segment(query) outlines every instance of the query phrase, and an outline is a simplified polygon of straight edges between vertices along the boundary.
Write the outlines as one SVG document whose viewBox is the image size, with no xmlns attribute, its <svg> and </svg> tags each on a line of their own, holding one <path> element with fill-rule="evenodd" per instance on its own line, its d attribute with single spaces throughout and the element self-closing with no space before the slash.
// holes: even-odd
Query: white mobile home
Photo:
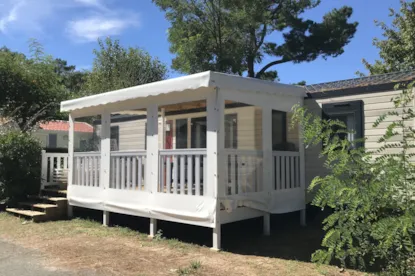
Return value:
<svg viewBox="0 0 415 276">
<path fill-rule="evenodd" d="M 302 217 L 304 221 L 305 197 L 305 174 L 304 153 L 298 129 L 288 130 L 289 113 L 295 104 L 303 105 L 305 94 L 304 88 L 224 74 L 209 71 L 184 77 L 162 81 L 68 101 L 62 103 L 61 110 L 70 113 L 68 201 L 70 205 L 100 210 L 104 211 L 104 224 L 108 223 L 110 212 L 141 216 L 150 218 L 150 234 L 155 235 L 157 219 L 208 227 L 213 229 L 213 248 L 220 249 L 220 230 L 222 224 L 257 217 L 264 217 L 264 233 L 269 234 L 269 214 L 290 212 L 302 210 Z M 73 143 L 75 135 L 73 129 L 76 119 L 87 116 L 98 116 L 96 131 L 100 141 L 96 152 L 75 152 Z"/>
</svg>

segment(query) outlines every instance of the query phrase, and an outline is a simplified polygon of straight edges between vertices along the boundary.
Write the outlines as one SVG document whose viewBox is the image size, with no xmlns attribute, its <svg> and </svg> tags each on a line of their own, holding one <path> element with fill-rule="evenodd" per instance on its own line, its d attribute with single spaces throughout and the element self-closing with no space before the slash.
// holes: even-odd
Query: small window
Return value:
<svg viewBox="0 0 415 276">
<path fill-rule="evenodd" d="M 237 149 L 237 114 L 229 114 L 225 115 L 225 148 L 230 149 Z"/>
<path fill-rule="evenodd" d="M 48 147 L 51 148 L 56 148 L 57 146 L 57 134 L 49 134 L 48 139 Z"/>
<path fill-rule="evenodd" d="M 119 149 L 119 126 L 111 126 L 110 134 L 111 144 L 111 151 L 118 151 Z"/>
<path fill-rule="evenodd" d="M 323 118 L 328 119 L 338 120 L 342 122 L 346 125 L 348 131 L 352 132 L 354 133 L 343 134 L 339 134 L 339 139 L 346 139 L 352 142 L 356 140 L 364 138 L 364 124 L 363 105 L 363 101 L 352 101 L 348 102 L 344 102 L 329 104 L 323 104 L 322 108 L 323 112 Z M 356 145 L 359 146 L 363 146 L 362 141 Z"/>
</svg>

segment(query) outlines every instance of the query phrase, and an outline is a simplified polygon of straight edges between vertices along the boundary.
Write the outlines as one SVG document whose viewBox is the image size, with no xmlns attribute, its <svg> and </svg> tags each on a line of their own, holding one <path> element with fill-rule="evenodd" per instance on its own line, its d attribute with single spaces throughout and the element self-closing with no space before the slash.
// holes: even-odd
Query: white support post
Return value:
<svg viewBox="0 0 415 276">
<path fill-rule="evenodd" d="M 105 227 L 109 226 L 110 212 L 108 211 L 103 211 L 103 226 L 107 226 Z"/>
<path fill-rule="evenodd" d="M 111 133 L 111 115 L 108 111 L 101 114 L 101 123 L 102 121 L 101 130 L 101 167 L 100 172 L 101 172 L 99 185 L 102 190 L 105 190 L 109 188 L 110 180 L 110 162 L 111 140 L 110 141 Z M 109 219 L 110 213 L 104 209 L 103 216 L 103 225 L 108 227 L 109 223 Z"/>
<path fill-rule="evenodd" d="M 46 182 L 47 184 L 47 165 L 48 163 L 46 155 L 46 151 L 44 150 L 42 150 L 41 153 L 42 158 L 41 161 L 41 189 L 42 191 L 45 187 Z M 68 183 L 69 185 L 69 182 Z"/>
<path fill-rule="evenodd" d="M 304 194 L 304 199 L 303 197 L 304 203 L 304 207 L 300 212 L 300 225 L 302 226 L 306 226 L 306 190 L 307 190 L 305 178 L 305 150 L 303 136 L 303 128 L 302 128 L 300 123 L 298 124 L 299 138 L 299 143 L 300 163 L 300 186 L 302 190 L 303 188 Z M 304 102 L 302 98 L 300 105 L 303 106 Z"/>
<path fill-rule="evenodd" d="M 263 168 L 263 181 L 262 186 L 264 190 L 271 200 L 272 192 L 274 183 L 273 179 L 272 140 L 272 109 L 268 107 L 262 107 L 262 142 L 263 160 L 262 164 Z M 270 226 L 270 213 L 264 213 L 264 224 L 263 233 L 265 236 L 269 236 L 271 231 Z"/>
<path fill-rule="evenodd" d="M 161 130 L 161 134 L 160 132 L 161 138 L 161 149 L 165 149 L 166 145 L 166 135 L 165 137 L 166 129 L 166 123 L 165 114 L 165 110 L 163 107 L 161 110 L 161 123 L 162 121 Z"/>
<path fill-rule="evenodd" d="M 149 238 L 154 238 L 157 232 L 157 219 L 151 218 L 150 219 L 150 225 Z"/>
<path fill-rule="evenodd" d="M 71 187 L 73 184 L 73 177 L 74 171 L 73 167 L 74 153 L 74 120 L 75 120 L 71 113 L 70 115 L 69 113 L 69 123 L 68 144 L 68 170 L 67 193 L 67 197 L 69 197 L 71 193 Z M 68 199 L 67 208 L 67 214 L 68 218 L 72 218 L 73 216 L 73 208 L 70 204 L 69 200 Z"/>
<path fill-rule="evenodd" d="M 158 105 L 154 104 L 148 106 L 147 111 L 147 151 L 146 182 L 146 190 L 153 194 L 157 193 L 158 187 L 159 164 L 158 157 L 159 152 L 158 133 Z M 157 220 L 153 218 L 150 218 L 150 233 L 149 237 L 152 238 L 154 237 L 156 230 Z"/>
<path fill-rule="evenodd" d="M 224 100 L 217 88 L 209 94 L 207 100 L 207 174 L 207 188 L 206 186 L 207 196 L 213 196 L 216 200 L 216 208 L 213 235 L 212 250 L 220 250 L 221 246 L 221 234 L 220 211 L 220 199 L 225 196 L 226 187 L 224 181 L 224 167 L 222 163 L 222 157 L 219 153 L 223 151 L 224 147 Z"/>
</svg>

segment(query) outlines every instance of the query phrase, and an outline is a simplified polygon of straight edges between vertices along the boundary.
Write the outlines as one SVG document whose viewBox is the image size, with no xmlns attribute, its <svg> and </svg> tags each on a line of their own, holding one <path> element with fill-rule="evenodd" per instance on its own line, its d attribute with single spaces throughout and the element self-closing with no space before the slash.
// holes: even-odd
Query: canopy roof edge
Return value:
<svg viewBox="0 0 415 276">
<path fill-rule="evenodd" d="M 113 91 L 61 102 L 61 112 L 68 112 L 95 107 L 142 98 L 161 95 L 176 92 L 195 90 L 202 88 L 210 88 L 228 89 L 251 92 L 256 92 L 304 98 L 306 96 L 305 89 L 299 86 L 289 85 L 238 76 L 210 71 L 200 73 L 176 78 L 175 78 Z"/>
</svg>

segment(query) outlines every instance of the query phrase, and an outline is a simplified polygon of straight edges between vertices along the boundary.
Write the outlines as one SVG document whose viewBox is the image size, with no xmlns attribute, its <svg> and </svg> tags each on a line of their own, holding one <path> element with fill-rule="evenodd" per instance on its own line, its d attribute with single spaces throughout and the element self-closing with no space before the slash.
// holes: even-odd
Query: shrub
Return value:
<svg viewBox="0 0 415 276">
<path fill-rule="evenodd" d="M 327 264 L 336 259 L 344 267 L 357 267 L 363 270 L 373 266 L 389 275 L 415 275 L 415 256 L 414 252 L 415 224 L 415 167 L 413 163 L 415 130 L 412 128 L 414 119 L 412 85 L 399 96 L 393 99 L 396 110 L 380 117 L 374 124 L 375 128 L 388 117 L 396 119 L 388 126 L 385 134 L 378 141 L 380 148 L 374 152 L 370 152 L 356 146 L 360 141 L 351 142 L 340 139 L 338 133 L 347 132 L 345 125 L 339 121 L 324 120 L 319 117 L 309 113 L 303 108 L 296 108 L 293 123 L 300 122 L 303 129 L 305 145 L 322 147 L 320 154 L 325 160 L 324 165 L 328 172 L 327 176 L 316 176 L 310 186 L 309 190 L 317 190 L 312 204 L 321 208 L 330 208 L 334 211 L 323 222 L 323 228 L 326 233 L 322 243 L 323 249 L 316 251 L 312 256 L 313 261 Z"/>
<path fill-rule="evenodd" d="M 39 191 L 41 180 L 41 146 L 38 140 L 36 139 L 28 133 L 23 133 L 16 130 L 11 130 L 0 133 L 0 201 L 6 201 L 10 204 L 14 204 L 18 200 L 23 199 L 28 195 L 37 194 Z"/>
</svg>

